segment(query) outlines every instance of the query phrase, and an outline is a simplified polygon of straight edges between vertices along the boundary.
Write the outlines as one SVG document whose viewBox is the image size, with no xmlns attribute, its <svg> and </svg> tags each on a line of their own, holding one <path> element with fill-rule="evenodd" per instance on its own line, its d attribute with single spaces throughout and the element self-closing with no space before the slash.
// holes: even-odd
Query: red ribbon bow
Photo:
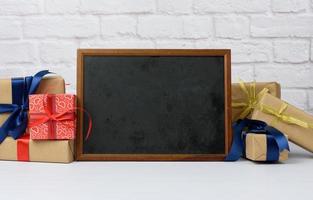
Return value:
<svg viewBox="0 0 313 200">
<path fill-rule="evenodd" d="M 44 95 L 43 105 L 45 112 L 46 113 L 32 113 L 30 116 L 29 128 L 45 123 L 48 123 L 49 130 L 48 133 L 48 138 L 51 139 L 55 139 L 56 137 L 55 125 L 56 122 L 67 121 L 71 121 L 75 120 L 75 109 L 70 109 L 65 111 L 61 113 L 54 113 L 54 106 L 55 108 L 54 101 L 54 95 L 49 94 L 45 94 L 47 95 Z M 75 128 L 75 126 L 71 123 L 65 123 L 68 128 Z"/>
<path fill-rule="evenodd" d="M 90 114 L 84 109 L 79 107 L 75 107 L 71 109 L 65 111 L 61 113 L 55 113 L 53 112 L 54 104 L 54 100 L 53 102 L 54 95 L 48 94 L 46 94 L 44 98 L 47 98 L 47 101 L 43 101 L 43 105 L 45 112 L 46 113 L 31 114 L 30 117 L 30 121 L 28 125 L 30 128 L 42 124 L 49 122 L 49 134 L 48 138 L 50 139 L 54 139 L 55 137 L 55 122 L 68 121 L 72 121 L 76 119 L 75 112 L 76 110 L 80 110 L 86 113 L 88 117 L 89 121 L 89 124 L 86 137 L 85 140 L 89 138 L 91 131 L 92 126 L 92 122 Z M 70 128 L 75 128 L 75 125 L 66 123 L 66 125 Z"/>
</svg>

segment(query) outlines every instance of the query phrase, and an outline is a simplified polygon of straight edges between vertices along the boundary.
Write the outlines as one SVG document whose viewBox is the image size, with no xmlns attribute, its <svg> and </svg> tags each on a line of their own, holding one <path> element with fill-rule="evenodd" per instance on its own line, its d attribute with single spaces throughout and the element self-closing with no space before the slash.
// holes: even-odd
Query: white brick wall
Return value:
<svg viewBox="0 0 313 200">
<path fill-rule="evenodd" d="M 136 34 L 136 26 L 137 22 L 136 17 L 124 16 L 114 16 L 110 17 L 106 16 L 101 18 L 101 35 L 108 38 L 111 37 L 120 37 L 124 35 L 125 36 L 129 35 L 130 36 L 135 36 Z"/>
<path fill-rule="evenodd" d="M 275 12 L 280 12 L 284 13 L 293 12 L 299 12 L 304 11 L 307 9 L 308 1 L 306 0 L 273 0 L 272 3 L 272 10 Z"/>
<path fill-rule="evenodd" d="M 306 40 L 307 41 L 300 41 L 294 40 L 296 41 L 275 41 L 273 45 L 274 45 L 274 60 L 275 62 L 284 63 L 301 63 L 308 62 L 309 60 L 310 54 L 309 56 L 310 48 L 310 41 Z"/>
<path fill-rule="evenodd" d="M 0 77 L 31 74 L 40 69 L 48 68 L 64 76 L 67 82 L 71 84 L 69 91 L 75 92 L 76 56 L 76 48 L 232 48 L 232 75 L 234 82 L 240 77 L 245 80 L 270 81 L 277 81 L 281 83 L 283 88 L 282 93 L 283 98 L 293 104 L 313 113 L 313 0 L 138 0 L 134 1 L 126 0 L 109 0 L 103 1 L 93 0 L 0 0 Z"/>
<path fill-rule="evenodd" d="M 5 17 L 0 19 L 0 39 L 20 39 L 22 35 L 22 29 L 21 22 L 15 18 L 9 17 L 10 18 L 5 18 Z M 11 23 L 8 23 L 9 22 Z"/>
<path fill-rule="evenodd" d="M 215 20 L 215 27 L 216 37 L 223 38 L 237 39 L 246 38 L 249 36 L 249 20 L 247 17 L 241 16 L 226 16 L 228 17 L 222 16 L 224 17 L 216 17 Z"/>
<path fill-rule="evenodd" d="M 252 17 L 251 22 L 251 33 L 252 37 L 262 37 L 266 38 L 273 37 L 312 37 L 313 33 L 313 25 L 312 27 L 313 20 L 313 16 L 306 16 L 308 15 L 301 16 L 292 14 L 285 16 L 282 15 L 278 16 L 262 16 Z"/>
</svg>

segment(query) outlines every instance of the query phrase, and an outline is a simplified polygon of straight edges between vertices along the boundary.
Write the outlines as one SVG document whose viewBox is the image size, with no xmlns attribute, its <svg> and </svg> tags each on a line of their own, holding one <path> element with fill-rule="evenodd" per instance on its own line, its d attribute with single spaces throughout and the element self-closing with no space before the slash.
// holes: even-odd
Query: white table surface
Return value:
<svg viewBox="0 0 313 200">
<path fill-rule="evenodd" d="M 154 199 L 161 200 L 166 199 L 173 200 L 224 199 L 239 200 L 276 199 L 313 199 L 313 154 L 305 151 L 291 144 L 292 151 L 289 155 L 289 160 L 282 164 L 259 164 L 244 160 L 233 162 L 75 162 L 71 164 L 60 164 L 0 161 L 0 200 L 24 200 L 28 199 L 37 200 L 58 200 L 62 199 L 89 200 L 109 200 L 113 199 L 142 200 Z"/>
</svg>

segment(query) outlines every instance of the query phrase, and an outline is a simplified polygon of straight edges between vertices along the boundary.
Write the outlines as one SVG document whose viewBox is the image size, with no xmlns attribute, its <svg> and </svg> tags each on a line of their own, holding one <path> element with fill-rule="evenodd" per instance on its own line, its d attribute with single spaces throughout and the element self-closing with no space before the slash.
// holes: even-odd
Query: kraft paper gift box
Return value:
<svg viewBox="0 0 313 200">
<path fill-rule="evenodd" d="M 49 77 L 44 77 L 41 81 L 36 91 L 37 94 L 44 93 L 53 93 L 51 94 L 65 93 L 65 83 L 63 78 L 59 76 L 47 76 Z M 0 104 L 11 104 L 12 102 L 12 91 L 13 93 L 11 79 L 0 79 Z M 2 113 L 4 114 L 0 114 L 0 126 L 6 121 L 10 114 L 11 113 Z"/>
<path fill-rule="evenodd" d="M 238 120 L 238 119 L 242 119 L 246 117 L 250 118 L 251 117 L 251 113 L 253 109 L 257 103 L 259 97 L 265 92 L 267 92 L 279 98 L 280 98 L 281 94 L 281 90 L 280 86 L 281 85 L 276 82 L 242 82 L 238 83 L 233 83 L 232 86 L 232 122 L 234 122 Z"/>
<path fill-rule="evenodd" d="M 252 119 L 255 119 L 264 121 L 271 126 L 272 126 L 282 132 L 288 136 L 289 140 L 298 145 L 311 152 L 313 152 L 313 116 L 304 112 L 303 110 L 299 109 L 294 106 L 290 105 L 274 96 L 269 94 L 264 94 L 260 99 L 258 104 L 254 110 L 252 114 Z"/>
<path fill-rule="evenodd" d="M 73 151 L 74 147 L 72 140 L 38 141 L 31 140 L 22 138 L 15 140 L 11 137 L 7 137 L 0 145 L 0 160 L 14 160 L 25 161 L 44 162 L 67 163 L 72 162 L 74 157 Z"/>
<path fill-rule="evenodd" d="M 68 163 L 73 161 L 73 140 L 51 141 L 35 141 L 29 140 L 29 136 L 26 140 L 25 138 L 25 134 L 22 138 L 15 140 L 11 137 L 6 137 L 0 145 L 0 160 L 11 160 L 32 161 L 51 162 L 55 162 Z M 65 93 L 65 86 L 64 79 L 59 76 L 49 76 L 43 78 L 40 83 L 35 93 L 47 93 L 54 94 Z M 12 88 L 12 79 L 0 79 L 0 104 L 12 104 L 12 94 L 15 92 Z M 0 116 L 0 126 L 5 122 L 10 115 L 10 113 L 2 113 Z"/>
<path fill-rule="evenodd" d="M 29 128 L 30 138 L 34 140 L 42 140 L 55 139 L 59 140 L 66 139 L 75 139 L 76 127 L 75 107 L 76 100 L 75 95 L 69 94 L 36 94 L 34 95 L 29 95 Z"/>
<path fill-rule="evenodd" d="M 255 161 L 267 161 L 267 155 L 268 151 L 267 144 L 267 135 L 265 134 L 248 133 L 246 136 L 245 141 L 245 151 L 246 155 L 245 155 L 247 159 Z M 284 161 L 288 159 L 288 150 L 283 150 L 279 155 L 279 161 Z"/>
<path fill-rule="evenodd" d="M 61 94 L 65 93 L 65 83 L 64 79 L 60 76 L 47 76 L 42 79 L 35 93 L 38 94 L 48 94 L 46 93 L 53 94 Z"/>
</svg>

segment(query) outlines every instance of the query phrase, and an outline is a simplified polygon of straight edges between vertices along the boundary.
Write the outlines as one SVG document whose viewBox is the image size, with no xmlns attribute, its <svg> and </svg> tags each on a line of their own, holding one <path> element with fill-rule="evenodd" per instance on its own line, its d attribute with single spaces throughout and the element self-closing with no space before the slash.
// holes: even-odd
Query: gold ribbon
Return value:
<svg viewBox="0 0 313 200">
<path fill-rule="evenodd" d="M 282 113 L 287 109 L 288 105 L 289 104 L 285 103 L 284 101 L 279 110 L 275 110 L 274 108 L 264 104 L 260 104 L 259 110 L 267 114 L 274 115 L 278 121 L 279 120 L 280 120 L 287 123 L 297 125 L 304 128 L 313 128 L 313 123 L 309 123 L 297 118 Z"/>
<path fill-rule="evenodd" d="M 232 102 L 232 107 L 235 108 L 244 108 L 244 109 L 239 116 L 239 119 L 245 118 L 246 116 L 250 114 L 250 113 L 256 106 L 258 102 L 258 100 L 263 94 L 268 92 L 269 90 L 268 88 L 264 88 L 262 91 L 257 94 L 256 93 L 256 83 L 255 81 L 251 83 L 250 83 L 248 87 L 245 85 L 248 83 L 245 83 L 241 80 L 239 80 L 239 85 L 242 91 L 244 92 L 247 97 L 247 101 L 245 102 Z"/>
</svg>

